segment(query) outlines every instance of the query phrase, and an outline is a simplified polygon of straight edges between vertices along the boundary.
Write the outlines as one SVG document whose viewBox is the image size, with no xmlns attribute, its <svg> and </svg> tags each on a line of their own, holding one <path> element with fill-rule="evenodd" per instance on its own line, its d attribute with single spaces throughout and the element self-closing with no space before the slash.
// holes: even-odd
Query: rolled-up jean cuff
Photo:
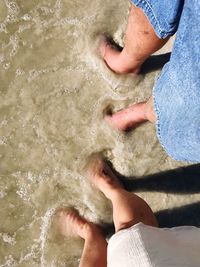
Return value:
<svg viewBox="0 0 200 267">
<path fill-rule="evenodd" d="M 154 30 L 156 34 L 160 39 L 164 39 L 168 37 L 173 35 L 175 32 L 175 30 L 169 31 L 166 30 L 161 27 L 158 19 L 153 9 L 153 8 L 149 2 L 145 0 L 131 0 L 132 3 L 139 8 L 142 9 L 143 13 L 146 15 Z"/>
</svg>

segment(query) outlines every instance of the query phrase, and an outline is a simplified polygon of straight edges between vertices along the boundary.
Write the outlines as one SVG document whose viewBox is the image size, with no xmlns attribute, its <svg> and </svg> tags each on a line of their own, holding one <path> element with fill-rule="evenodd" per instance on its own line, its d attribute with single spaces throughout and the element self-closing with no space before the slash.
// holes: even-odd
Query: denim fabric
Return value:
<svg viewBox="0 0 200 267">
<path fill-rule="evenodd" d="M 148 18 L 154 29 L 156 33 L 159 38 L 165 38 L 172 35 L 176 32 L 178 25 L 184 2 L 184 0 L 169 0 L 165 1 L 161 0 L 132 0 L 133 4 L 142 9 L 145 14 Z"/>
<path fill-rule="evenodd" d="M 200 0 L 185 0 L 182 13 L 180 20 L 175 42 L 171 55 L 170 62 L 165 65 L 155 86 L 153 91 L 155 112 L 157 113 L 157 134 L 162 145 L 170 156 L 177 160 L 195 162 L 200 162 Z"/>
<path fill-rule="evenodd" d="M 181 1 L 173 0 L 169 1 L 155 0 L 132 1 L 144 11 L 159 36 L 162 37 L 175 31 L 178 25 L 177 34 L 169 63 L 165 65 L 158 80 L 157 81 L 153 90 L 154 106 L 157 116 L 157 135 L 162 145 L 168 154 L 176 160 L 194 162 L 200 162 L 200 0 L 189 0 Z M 162 25 L 161 32 L 159 30 Z"/>
</svg>

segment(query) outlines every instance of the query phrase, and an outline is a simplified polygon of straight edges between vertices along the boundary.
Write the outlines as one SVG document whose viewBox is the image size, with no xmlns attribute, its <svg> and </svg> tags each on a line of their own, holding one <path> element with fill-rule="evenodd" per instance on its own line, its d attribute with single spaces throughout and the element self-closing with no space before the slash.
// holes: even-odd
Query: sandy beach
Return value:
<svg viewBox="0 0 200 267">
<path fill-rule="evenodd" d="M 101 154 L 111 162 L 115 170 L 123 176 L 127 187 L 145 199 L 156 213 L 161 226 L 173 226 L 187 224 L 200 226 L 200 166 L 175 161 L 166 155 L 157 138 L 155 126 L 147 122 L 130 133 L 121 133 L 111 128 L 104 120 L 105 109 L 118 110 L 133 103 L 147 99 L 150 95 L 155 82 L 162 68 L 150 71 L 153 64 L 148 67 L 148 72 L 136 76 L 116 74 L 109 70 L 99 55 L 98 45 L 99 35 L 104 34 L 113 38 L 115 42 L 122 46 L 127 21 L 130 2 L 119 0 L 115 1 L 45 0 L 26 1 L 22 0 L 0 0 L 0 214 L 0 267 L 16 266 L 29 267 L 77 267 L 83 244 L 82 240 L 61 237 L 55 228 L 53 222 L 55 211 L 61 207 L 74 207 L 87 219 L 104 226 L 112 224 L 111 205 L 99 191 L 92 186 L 82 170 L 93 153 Z M 158 54 L 170 52 L 173 44 L 172 39 Z"/>
</svg>

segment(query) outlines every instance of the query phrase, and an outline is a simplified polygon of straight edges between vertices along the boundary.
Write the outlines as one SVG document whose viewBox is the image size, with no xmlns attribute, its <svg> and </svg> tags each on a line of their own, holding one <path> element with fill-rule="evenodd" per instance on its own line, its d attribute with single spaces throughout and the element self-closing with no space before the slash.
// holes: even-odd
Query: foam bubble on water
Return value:
<svg viewBox="0 0 200 267">
<path fill-rule="evenodd" d="M 33 69 L 29 70 L 28 75 L 28 79 L 27 77 L 28 82 L 30 82 L 37 78 L 39 76 L 43 74 L 46 74 L 50 72 L 54 72 L 58 70 L 58 66 L 53 66 L 45 69 L 41 69 L 39 70 Z"/>
<path fill-rule="evenodd" d="M 30 252 L 29 252 L 24 255 L 22 254 L 20 258 L 19 263 L 20 264 L 23 262 L 28 260 L 32 258 L 36 258 L 38 254 L 38 244 L 33 244 L 31 247 L 31 248 Z"/>
<path fill-rule="evenodd" d="M 5 59 L 5 56 L 2 54 L 0 54 L 0 63 L 3 63 Z"/>
<path fill-rule="evenodd" d="M 39 72 L 37 70 L 33 69 L 29 71 L 29 75 L 27 79 L 28 79 L 28 82 L 30 82 L 35 79 L 35 78 L 39 76 Z"/>
<path fill-rule="evenodd" d="M 38 9 L 39 10 L 43 13 L 44 16 L 46 16 L 54 12 L 52 9 L 46 6 L 39 6 Z"/>
<path fill-rule="evenodd" d="M 49 175 L 49 169 L 45 169 L 39 174 L 37 174 L 33 172 L 29 171 L 24 173 L 22 172 L 18 172 L 12 173 L 12 176 L 15 177 L 18 182 L 18 186 L 20 187 L 20 190 L 18 190 L 18 196 L 19 194 L 22 198 L 24 198 L 22 197 L 29 193 L 28 192 L 27 190 L 31 187 L 30 182 L 33 184 L 37 184 L 38 182 L 42 182 L 46 181 Z M 22 181 L 24 182 L 24 185 L 19 184 L 20 181 Z M 29 183 L 27 187 L 27 179 Z M 23 180 L 22 179 L 23 177 Z"/>
<path fill-rule="evenodd" d="M 5 191 L 0 191 L 0 199 L 4 198 L 7 194 Z"/>
<path fill-rule="evenodd" d="M 79 21 L 77 18 L 64 18 L 60 20 L 55 22 L 54 25 L 54 26 L 58 26 L 73 25 L 77 25 L 75 26 L 81 25 L 80 19 Z"/>
<path fill-rule="evenodd" d="M 8 14 L 5 21 L 7 23 L 12 23 L 17 21 L 18 20 L 17 15 L 18 14 L 20 10 L 18 5 L 17 5 L 16 1 L 12 0 L 13 1 L 7 0 L 5 0 L 6 5 L 8 10 Z"/>
<path fill-rule="evenodd" d="M 3 68 L 6 70 L 10 68 L 10 62 L 7 62 L 3 64 Z"/>
<path fill-rule="evenodd" d="M 4 23 L 0 23 L 0 32 L 3 32 L 8 33 L 6 26 L 6 24 Z"/>
<path fill-rule="evenodd" d="M 2 127 L 8 125 L 8 120 L 5 119 L 0 122 L 0 127 Z"/>
<path fill-rule="evenodd" d="M 96 20 L 96 16 L 99 14 L 97 12 L 93 14 L 92 15 L 83 17 L 82 20 L 83 24 L 87 29 L 88 27 L 89 26 L 85 24 L 87 24 L 92 25 Z"/>
<path fill-rule="evenodd" d="M 1 266 L 0 264 L 0 267 L 14 267 L 18 265 L 18 264 L 14 259 L 12 256 L 13 255 L 9 255 L 4 257 L 5 261 Z"/>
<path fill-rule="evenodd" d="M 29 193 L 27 188 L 27 185 L 23 185 L 19 188 L 20 189 L 16 191 L 16 194 L 25 201 L 30 201 L 30 198 Z M 29 185 L 28 185 L 29 188 L 31 186 Z"/>
<path fill-rule="evenodd" d="M 19 8 L 16 2 L 17 1 L 9 0 L 5 0 L 6 5 L 8 9 L 8 12 L 13 13 L 19 13 Z"/>
<path fill-rule="evenodd" d="M 79 88 L 75 86 L 70 87 L 63 85 L 61 85 L 60 88 L 62 94 L 66 94 L 77 93 L 78 92 L 80 88 Z"/>
<path fill-rule="evenodd" d="M 15 14 L 8 14 L 6 18 L 6 22 L 8 23 L 12 23 L 17 21 L 17 18 Z"/>
<path fill-rule="evenodd" d="M 17 52 L 19 48 L 19 40 L 17 35 L 16 34 L 12 36 L 11 35 L 9 45 L 12 45 L 12 49 L 10 55 L 11 57 L 15 55 Z"/>
<path fill-rule="evenodd" d="M 38 180 L 38 177 L 31 172 L 29 170 L 27 174 L 27 179 L 32 182 L 34 182 Z M 40 180 L 40 179 L 39 178 L 39 180 Z"/>
<path fill-rule="evenodd" d="M 25 72 L 23 69 L 19 68 L 17 69 L 16 70 L 15 74 L 16 72 L 16 76 L 20 76 L 26 73 Z"/>
<path fill-rule="evenodd" d="M 0 236 L 4 242 L 10 244 L 11 245 L 15 245 L 16 243 L 15 236 L 16 238 L 16 233 L 12 236 L 6 233 L 0 233 Z"/>
<path fill-rule="evenodd" d="M 79 173 L 78 172 L 73 170 L 73 171 L 66 168 L 61 171 L 59 176 L 65 177 L 69 177 L 76 180 L 80 180 L 80 181 L 84 180 L 84 176 L 83 176 Z"/>
<path fill-rule="evenodd" d="M 40 229 L 41 229 L 39 240 L 40 242 L 41 251 L 42 253 L 40 261 L 41 263 L 41 267 L 42 267 L 46 266 L 46 262 L 44 254 L 45 252 L 45 245 L 47 237 L 47 235 L 51 220 L 52 216 L 54 215 L 57 208 L 60 204 L 61 203 L 57 203 L 55 206 L 48 208 L 45 214 L 42 218 L 42 224 Z"/>
<path fill-rule="evenodd" d="M 60 16 L 62 8 L 61 0 L 57 0 L 55 4 L 55 16 L 58 18 L 60 18 Z"/>
<path fill-rule="evenodd" d="M 7 145 L 7 137 L 3 136 L 2 137 L 1 139 L 0 137 L 0 145 Z"/>
<path fill-rule="evenodd" d="M 22 17 L 23 20 L 26 21 L 30 21 L 32 18 L 33 17 L 29 14 L 24 14 Z"/>
</svg>

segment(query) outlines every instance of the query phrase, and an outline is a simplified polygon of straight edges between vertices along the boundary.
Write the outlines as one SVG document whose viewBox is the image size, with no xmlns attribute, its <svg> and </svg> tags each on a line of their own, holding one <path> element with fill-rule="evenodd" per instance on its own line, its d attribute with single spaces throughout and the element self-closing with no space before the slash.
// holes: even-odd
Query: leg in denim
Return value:
<svg viewBox="0 0 200 267">
<path fill-rule="evenodd" d="M 170 61 L 164 68 L 154 88 L 153 94 L 154 96 L 154 105 L 157 115 L 157 132 L 161 143 L 168 153 L 171 156 L 175 159 L 184 161 L 199 162 L 200 160 L 200 67 L 200 31 L 199 27 L 200 23 L 200 4 L 198 0 L 186 0 L 184 4 L 182 14 L 180 20 L 176 38 Z"/>
<path fill-rule="evenodd" d="M 167 39 L 177 31 L 177 35 L 171 57 L 170 62 L 165 65 L 155 86 L 153 92 L 153 98 L 146 102 L 136 104 L 114 114 L 106 119 L 108 122 L 120 130 L 126 130 L 134 127 L 138 124 L 147 120 L 157 123 L 157 133 L 161 143 L 169 155 L 178 160 L 196 162 L 200 162 L 200 80 L 199 75 L 200 53 L 199 37 L 200 33 L 199 27 L 200 23 L 200 3 L 196 0 L 187 1 L 175 0 L 172 1 L 134 0 L 131 9 L 134 13 L 130 14 L 127 29 L 129 29 L 128 33 L 131 37 L 135 27 L 139 33 L 134 36 L 137 43 L 138 35 L 140 40 L 140 45 L 136 51 L 137 54 L 146 47 L 146 51 L 151 53 L 161 47 Z M 122 53 L 109 51 L 112 58 L 111 63 L 115 62 L 115 67 L 124 64 L 129 61 L 131 66 L 133 65 L 129 58 L 136 55 L 130 52 L 132 47 L 134 50 L 134 40 L 130 38 L 128 40 L 131 45 L 125 43 Z M 132 72 L 133 68 L 128 67 L 124 73 Z M 131 26 L 131 16 L 136 18 Z M 146 27 L 146 37 L 139 34 L 144 32 Z M 139 22 L 136 21 L 139 17 Z"/>
</svg>

